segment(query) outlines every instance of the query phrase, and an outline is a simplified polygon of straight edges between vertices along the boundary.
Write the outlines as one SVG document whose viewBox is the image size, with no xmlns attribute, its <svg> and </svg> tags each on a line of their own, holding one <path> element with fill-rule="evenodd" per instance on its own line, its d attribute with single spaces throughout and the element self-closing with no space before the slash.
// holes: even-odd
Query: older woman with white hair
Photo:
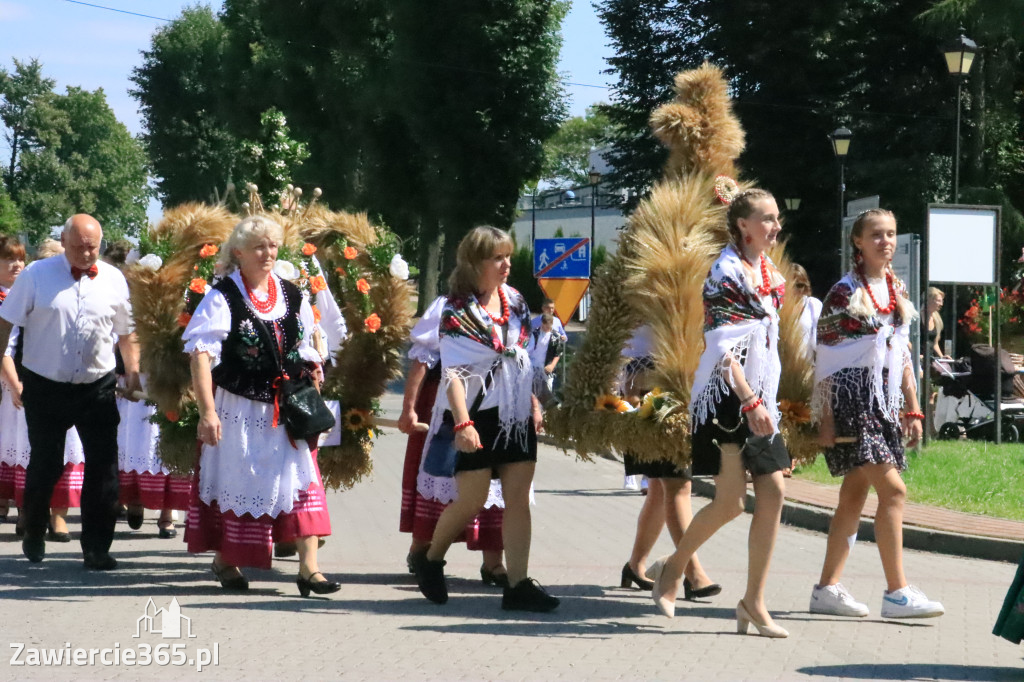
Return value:
<svg viewBox="0 0 1024 682">
<path fill-rule="evenodd" d="M 270 568 L 273 541 L 296 542 L 300 564 L 297 585 L 301 595 L 334 593 L 341 584 L 325 579 L 317 564 L 318 536 L 330 535 L 330 522 L 321 477 L 309 442 L 291 439 L 278 418 L 277 386 L 281 377 L 311 376 L 317 385 L 322 377 L 319 355 L 309 340 L 315 326 L 313 311 L 296 286 L 272 273 L 283 234 L 281 226 L 266 217 L 252 216 L 239 222 L 221 251 L 222 279 L 204 296 L 184 332 L 185 352 L 190 354 L 193 383 L 199 410 L 198 437 L 202 444 L 186 531 L 189 552 L 216 551 L 211 570 L 226 590 L 247 590 L 249 581 L 240 572 L 242 566 Z"/>
</svg>

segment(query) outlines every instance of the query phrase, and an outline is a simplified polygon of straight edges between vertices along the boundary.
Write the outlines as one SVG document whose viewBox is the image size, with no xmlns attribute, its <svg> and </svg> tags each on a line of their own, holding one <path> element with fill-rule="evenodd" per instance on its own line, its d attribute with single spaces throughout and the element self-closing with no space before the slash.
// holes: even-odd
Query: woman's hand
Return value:
<svg viewBox="0 0 1024 682">
<path fill-rule="evenodd" d="M 22 400 L 23 384 L 19 381 L 9 387 L 12 404 L 18 409 L 22 409 L 23 405 Z"/>
<path fill-rule="evenodd" d="M 397 426 L 400 432 L 404 434 L 408 434 L 412 433 L 414 425 L 419 421 L 417 412 L 412 408 L 410 407 L 403 410 L 398 421 Z"/>
<path fill-rule="evenodd" d="M 834 419 L 831 413 L 822 416 L 818 430 L 818 444 L 824 447 L 832 447 L 836 444 L 836 439 Z"/>
<path fill-rule="evenodd" d="M 313 384 L 318 393 L 321 392 L 321 388 L 324 381 L 324 375 L 322 367 L 318 364 L 316 364 L 311 373 Z"/>
<path fill-rule="evenodd" d="M 756 436 L 771 436 L 774 432 L 774 428 L 769 414 L 763 403 L 752 410 L 745 413 L 751 432 Z"/>
<path fill-rule="evenodd" d="M 916 417 L 911 417 L 904 413 L 902 417 L 903 436 L 907 439 L 906 447 L 912 447 L 916 446 L 923 436 L 923 424 L 922 420 Z"/>
<path fill-rule="evenodd" d="M 198 427 L 198 436 L 200 441 L 208 445 L 216 445 L 221 440 L 222 436 L 221 423 L 216 413 L 212 411 L 201 415 Z"/>
<path fill-rule="evenodd" d="M 536 434 L 537 433 L 541 433 L 543 430 L 543 416 L 542 412 L 539 407 L 535 407 L 532 411 L 532 419 Z"/>
<path fill-rule="evenodd" d="M 454 444 L 457 450 L 461 452 L 471 453 L 483 448 L 479 435 L 474 426 L 470 425 L 456 432 Z"/>
</svg>

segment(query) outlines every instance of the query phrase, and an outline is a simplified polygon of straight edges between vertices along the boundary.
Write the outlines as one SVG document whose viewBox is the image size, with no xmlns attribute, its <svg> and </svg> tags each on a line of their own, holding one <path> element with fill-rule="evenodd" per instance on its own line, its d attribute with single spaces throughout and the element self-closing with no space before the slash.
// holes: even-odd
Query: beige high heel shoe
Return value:
<svg viewBox="0 0 1024 682">
<path fill-rule="evenodd" d="M 675 604 L 675 600 L 669 600 L 663 597 L 665 591 L 661 584 L 661 578 L 668 560 L 669 555 L 660 558 L 652 565 L 648 569 L 646 573 L 647 577 L 653 581 L 652 596 L 655 605 L 658 610 L 659 614 L 669 618 L 674 618 Z"/>
<path fill-rule="evenodd" d="M 748 630 L 748 626 L 752 624 L 756 629 L 759 636 L 774 638 L 786 638 L 790 635 L 787 630 L 775 624 L 768 625 L 760 624 L 754 619 L 746 608 L 742 600 L 740 600 L 737 605 L 736 609 L 737 629 L 737 634 L 747 634 Z"/>
</svg>

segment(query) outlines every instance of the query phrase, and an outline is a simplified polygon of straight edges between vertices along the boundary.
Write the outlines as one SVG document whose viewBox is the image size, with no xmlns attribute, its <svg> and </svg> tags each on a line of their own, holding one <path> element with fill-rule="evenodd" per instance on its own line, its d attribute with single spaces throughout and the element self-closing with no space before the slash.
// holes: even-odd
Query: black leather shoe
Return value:
<svg viewBox="0 0 1024 682">
<path fill-rule="evenodd" d="M 297 548 L 294 542 L 279 542 L 274 544 L 274 548 L 273 552 L 274 558 L 286 558 L 294 556 L 297 554 Z"/>
<path fill-rule="evenodd" d="M 158 533 L 158 537 L 161 539 L 169 539 L 174 538 L 178 535 L 177 529 L 172 526 L 164 528 L 159 528 Z"/>
<path fill-rule="evenodd" d="M 44 536 L 25 536 L 22 542 L 22 550 L 24 555 L 30 562 L 37 563 L 41 562 L 45 556 L 45 541 Z"/>
<path fill-rule="evenodd" d="M 69 532 L 57 532 L 51 529 L 48 531 L 47 538 L 48 540 L 61 543 L 66 543 L 71 542 L 72 538 Z"/>
<path fill-rule="evenodd" d="M 299 592 L 302 597 L 308 597 L 311 592 L 320 595 L 333 593 L 339 591 L 341 587 L 340 582 L 334 581 L 328 581 L 325 576 L 318 571 L 311 574 L 309 578 L 303 578 L 300 573 L 296 580 Z M 325 578 L 323 581 L 313 581 L 312 578 L 317 575 Z"/>
<path fill-rule="evenodd" d="M 422 594 L 431 601 L 437 604 L 445 604 L 448 600 L 448 592 L 443 569 L 446 564 L 445 560 L 431 561 L 424 557 L 423 561 L 418 563 L 416 567 L 416 573 L 418 586 Z"/>
<path fill-rule="evenodd" d="M 408 552 L 406 560 L 409 573 L 416 575 L 419 565 L 426 561 L 426 556 L 427 548 L 416 552 Z"/>
<path fill-rule="evenodd" d="M 527 578 L 520 581 L 515 587 L 505 588 L 501 605 L 503 610 L 514 610 L 536 612 L 550 612 L 559 606 L 560 600 L 547 594 L 540 584 L 534 579 Z"/>
<path fill-rule="evenodd" d="M 116 569 L 118 564 L 116 560 L 106 551 L 88 551 L 84 553 L 84 567 L 87 569 L 101 571 L 107 571 Z"/>
<path fill-rule="evenodd" d="M 249 587 L 249 581 L 245 576 L 240 574 L 232 577 L 226 577 L 223 575 L 233 567 L 228 566 L 218 567 L 215 559 L 211 565 L 211 569 L 217 579 L 220 583 L 223 589 L 233 591 L 246 591 Z"/>
<path fill-rule="evenodd" d="M 699 589 L 694 589 L 689 580 L 684 578 L 684 600 L 691 600 L 701 598 L 705 598 L 717 595 L 722 591 L 722 587 L 718 584 L 714 583 Z"/>
<path fill-rule="evenodd" d="M 485 565 L 481 565 L 480 571 L 482 583 L 486 586 L 494 586 L 504 588 L 510 587 L 507 573 L 495 573 L 489 569 Z"/>
<path fill-rule="evenodd" d="M 620 587 L 629 589 L 634 582 L 639 589 L 648 591 L 653 589 L 654 583 L 641 577 L 635 573 L 628 562 L 623 567 L 621 574 L 621 578 Z"/>
<path fill-rule="evenodd" d="M 127 523 L 130 528 L 134 530 L 140 529 L 144 520 L 144 511 L 140 510 L 135 510 L 129 509 L 127 513 Z"/>
</svg>

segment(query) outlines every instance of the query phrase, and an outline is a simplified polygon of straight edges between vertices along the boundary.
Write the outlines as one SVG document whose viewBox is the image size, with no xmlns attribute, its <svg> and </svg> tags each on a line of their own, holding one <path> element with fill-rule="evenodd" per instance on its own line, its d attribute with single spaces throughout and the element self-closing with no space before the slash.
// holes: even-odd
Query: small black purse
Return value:
<svg viewBox="0 0 1024 682">
<path fill-rule="evenodd" d="M 336 421 L 334 415 L 313 383 L 312 378 L 307 376 L 282 380 L 278 396 L 279 419 L 293 441 L 305 440 L 319 436 L 319 434 L 334 428 Z M 285 375 L 281 350 L 276 342 L 276 337 L 262 319 L 257 318 L 273 340 L 274 356 L 281 374 Z"/>
<path fill-rule="evenodd" d="M 789 468 L 791 464 L 791 458 L 782 436 L 779 432 L 768 436 L 756 436 L 752 435 L 747 438 L 741 453 L 745 467 L 754 476 L 769 474 Z"/>
<path fill-rule="evenodd" d="M 449 478 L 454 477 L 458 456 L 458 451 L 455 445 L 454 419 L 450 423 L 445 419 L 432 437 L 423 461 L 423 470 L 431 476 Z M 486 391 L 490 386 L 493 368 L 486 376 L 484 387 L 474 401 L 468 413 L 471 420 L 479 409 Z"/>
</svg>

